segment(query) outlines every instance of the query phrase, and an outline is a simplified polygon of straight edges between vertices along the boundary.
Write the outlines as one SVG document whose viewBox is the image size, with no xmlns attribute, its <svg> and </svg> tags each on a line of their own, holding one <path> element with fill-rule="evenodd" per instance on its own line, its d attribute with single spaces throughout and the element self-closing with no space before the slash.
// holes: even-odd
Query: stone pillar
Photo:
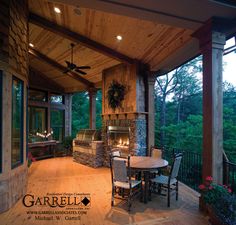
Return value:
<svg viewBox="0 0 236 225">
<path fill-rule="evenodd" d="M 90 129 L 96 129 L 96 96 L 97 90 L 93 88 L 92 88 L 90 89 L 89 90 L 89 102 L 90 118 Z"/>
<path fill-rule="evenodd" d="M 148 74 L 147 83 L 148 103 L 147 101 L 148 107 L 147 105 L 148 113 L 148 127 L 147 131 L 148 139 L 148 145 L 147 154 L 150 155 L 150 150 L 152 145 L 153 147 L 155 143 L 155 109 L 154 92 L 154 87 L 156 79 L 156 75 L 152 74 L 154 73 L 149 72 Z"/>
<path fill-rule="evenodd" d="M 66 94 L 65 97 L 65 136 L 71 136 L 72 126 L 72 94 Z"/>
<path fill-rule="evenodd" d="M 2 128 L 2 146 L 0 146 L 0 154 L 2 154 L 2 171 L 0 174 L 0 212 L 6 211 L 11 207 L 25 194 L 27 186 L 27 171 L 28 173 L 26 148 L 27 144 L 26 129 L 27 94 L 28 78 L 28 0 L 0 0 L 0 58 L 0 69 L 2 76 L 3 83 L 2 92 L 2 116 L 0 124 Z M 23 142 L 23 152 L 21 162 L 17 166 L 13 168 L 11 163 L 12 145 L 12 86 L 13 76 L 19 78 L 23 83 L 24 96 L 23 119 L 23 130 L 22 134 Z"/>
<path fill-rule="evenodd" d="M 213 22 L 211 21 L 198 31 L 195 35 L 199 40 L 200 46 L 203 56 L 203 170 L 202 174 L 204 179 L 208 176 L 213 176 L 214 181 L 218 183 L 222 183 L 223 173 L 223 104 L 222 81 L 222 66 L 223 50 L 225 42 L 225 35 L 222 33 L 214 31 Z"/>
</svg>

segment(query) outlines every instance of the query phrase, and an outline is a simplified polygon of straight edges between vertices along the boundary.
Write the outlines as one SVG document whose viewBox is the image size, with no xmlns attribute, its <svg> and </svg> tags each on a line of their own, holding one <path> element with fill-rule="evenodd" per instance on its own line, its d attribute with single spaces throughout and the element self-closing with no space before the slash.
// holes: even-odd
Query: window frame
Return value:
<svg viewBox="0 0 236 225">
<path fill-rule="evenodd" d="M 64 141 L 65 137 L 65 109 L 55 108 L 51 108 L 50 111 L 50 128 L 53 129 L 53 127 L 58 128 L 62 128 L 63 133 L 62 134 L 62 139 L 61 141 L 59 140 L 54 139 L 57 141 L 59 141 L 59 143 L 62 143 Z M 52 126 L 52 112 L 55 111 L 61 111 L 63 114 L 63 121 L 62 126 L 56 125 L 57 126 Z"/>
<path fill-rule="evenodd" d="M 24 81 L 15 76 L 12 76 L 12 99 L 11 97 L 12 105 L 12 112 L 11 118 L 12 116 L 11 133 L 11 168 L 13 169 L 18 167 L 24 163 Z M 20 82 L 22 86 L 21 100 L 21 114 L 20 131 L 20 160 L 14 164 L 13 165 L 12 158 L 13 140 L 13 97 L 14 91 L 13 84 L 14 86 L 14 81 Z"/>
<path fill-rule="evenodd" d="M 49 102 L 49 98 L 48 93 L 47 91 L 35 88 L 30 88 L 29 86 L 28 91 L 28 97 L 27 97 L 29 101 L 43 103 L 48 103 Z M 45 93 L 45 96 L 46 100 L 45 101 L 32 99 L 30 97 L 30 92 L 31 90 L 43 93 Z"/>
</svg>

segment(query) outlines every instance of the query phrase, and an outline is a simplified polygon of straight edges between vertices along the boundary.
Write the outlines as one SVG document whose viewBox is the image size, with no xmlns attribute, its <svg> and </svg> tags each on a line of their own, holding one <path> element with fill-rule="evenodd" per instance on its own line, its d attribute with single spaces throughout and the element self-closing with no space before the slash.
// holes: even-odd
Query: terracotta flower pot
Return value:
<svg viewBox="0 0 236 225">
<path fill-rule="evenodd" d="M 202 195 L 201 197 L 200 195 L 199 200 L 199 210 L 205 214 L 208 214 L 208 206 L 205 202 Z"/>
</svg>

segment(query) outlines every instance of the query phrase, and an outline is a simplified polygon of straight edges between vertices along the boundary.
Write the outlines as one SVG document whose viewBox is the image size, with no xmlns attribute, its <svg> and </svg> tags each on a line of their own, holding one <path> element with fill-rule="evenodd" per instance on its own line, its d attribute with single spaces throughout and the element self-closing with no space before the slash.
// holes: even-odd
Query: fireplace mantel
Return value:
<svg viewBox="0 0 236 225">
<path fill-rule="evenodd" d="M 118 119 L 116 120 L 125 119 L 134 119 L 142 117 L 144 117 L 149 114 L 146 112 L 123 112 L 119 113 L 106 113 L 102 114 L 102 118 L 105 120 L 114 120 Z"/>
</svg>

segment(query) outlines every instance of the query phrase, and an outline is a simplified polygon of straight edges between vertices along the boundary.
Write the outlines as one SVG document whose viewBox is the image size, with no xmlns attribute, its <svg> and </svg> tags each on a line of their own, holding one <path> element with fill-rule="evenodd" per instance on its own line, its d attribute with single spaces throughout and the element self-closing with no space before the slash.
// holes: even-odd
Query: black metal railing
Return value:
<svg viewBox="0 0 236 225">
<path fill-rule="evenodd" d="M 231 188 L 233 193 L 236 193 L 236 164 L 229 161 L 225 153 L 224 152 L 223 165 L 223 183 Z"/>
<path fill-rule="evenodd" d="M 201 153 L 198 153 L 179 149 L 175 148 L 173 149 L 168 148 L 164 148 L 164 158 L 169 161 L 170 166 L 173 160 L 173 157 L 175 153 L 183 153 L 183 156 L 182 160 L 178 177 L 180 181 L 199 192 L 198 186 L 201 184 L 202 180 L 202 157 Z"/>
</svg>

